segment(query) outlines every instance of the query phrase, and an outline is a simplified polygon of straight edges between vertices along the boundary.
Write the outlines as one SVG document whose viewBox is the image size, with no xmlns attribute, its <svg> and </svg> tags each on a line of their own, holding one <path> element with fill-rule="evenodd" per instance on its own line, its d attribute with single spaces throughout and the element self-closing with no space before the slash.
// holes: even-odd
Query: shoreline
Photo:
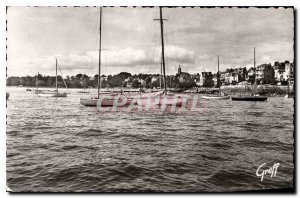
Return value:
<svg viewBox="0 0 300 198">
<path fill-rule="evenodd" d="M 256 91 L 259 95 L 271 97 L 282 97 L 288 94 L 288 86 L 282 85 L 258 85 Z M 252 90 L 253 85 L 234 85 L 229 86 L 221 86 L 220 91 L 231 96 L 236 95 L 251 95 L 253 88 Z M 202 87 L 192 88 L 184 90 L 180 90 L 172 88 L 167 90 L 173 93 L 188 94 L 205 94 L 203 95 L 212 94 L 217 94 L 219 89 L 214 87 L 210 88 Z M 118 87 L 114 88 L 101 88 L 101 91 L 115 92 L 136 93 L 140 92 L 140 88 L 129 88 Z M 92 92 L 97 90 L 97 88 L 58 88 L 64 90 L 84 90 Z M 8 88 L 14 88 L 31 89 L 33 90 L 37 87 L 25 86 L 5 86 Z M 151 92 L 160 91 L 160 89 L 143 89 L 146 93 Z M 55 89 L 54 87 L 39 87 L 40 90 L 50 90 Z M 293 86 L 290 86 L 290 93 L 294 93 Z"/>
</svg>

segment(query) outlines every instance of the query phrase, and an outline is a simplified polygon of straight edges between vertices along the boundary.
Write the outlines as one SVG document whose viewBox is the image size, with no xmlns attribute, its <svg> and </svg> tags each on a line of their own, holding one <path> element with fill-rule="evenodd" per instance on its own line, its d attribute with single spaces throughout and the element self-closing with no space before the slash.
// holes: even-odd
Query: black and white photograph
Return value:
<svg viewBox="0 0 300 198">
<path fill-rule="evenodd" d="M 10 194 L 24 192 L 90 192 L 113 193 L 178 193 L 281 192 L 295 193 L 295 99 L 296 95 L 295 26 L 296 10 L 293 6 L 267 7 L 258 7 L 151 6 L 7 6 L 6 11 L 6 191 Z"/>
</svg>

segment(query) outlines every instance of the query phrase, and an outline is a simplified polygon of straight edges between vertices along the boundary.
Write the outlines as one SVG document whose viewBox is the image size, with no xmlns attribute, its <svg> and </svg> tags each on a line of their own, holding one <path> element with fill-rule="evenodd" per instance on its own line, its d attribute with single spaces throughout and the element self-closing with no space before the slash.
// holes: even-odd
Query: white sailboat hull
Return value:
<svg viewBox="0 0 300 198">
<path fill-rule="evenodd" d="M 45 93 L 41 92 L 43 93 L 38 93 L 38 96 L 45 97 L 67 97 L 67 93 Z"/>
<path fill-rule="evenodd" d="M 161 105 L 172 106 L 170 105 L 177 106 L 182 106 L 184 102 L 183 98 L 181 96 L 173 95 L 164 95 L 160 94 L 158 95 L 153 94 L 151 95 L 145 95 L 139 96 L 141 97 L 137 99 L 137 104 L 142 106 L 153 105 Z"/>
<path fill-rule="evenodd" d="M 223 100 L 230 99 L 230 96 L 226 96 L 212 95 L 211 96 L 207 95 L 208 96 L 202 96 L 201 98 L 209 100 Z"/>
<path fill-rule="evenodd" d="M 67 97 L 67 93 L 57 93 L 53 94 L 52 98 L 53 97 Z"/>
<path fill-rule="evenodd" d="M 33 91 L 28 91 L 31 92 L 33 94 L 37 94 L 48 93 L 53 92 L 55 91 L 47 90 L 31 90 Z"/>
<path fill-rule="evenodd" d="M 130 105 L 133 100 L 132 98 L 122 97 L 124 98 L 120 97 L 109 98 L 107 97 L 102 97 L 98 98 L 80 98 L 80 104 L 86 106 L 95 106 L 110 107 L 115 106 L 115 105 L 119 107 L 126 106 Z"/>
</svg>

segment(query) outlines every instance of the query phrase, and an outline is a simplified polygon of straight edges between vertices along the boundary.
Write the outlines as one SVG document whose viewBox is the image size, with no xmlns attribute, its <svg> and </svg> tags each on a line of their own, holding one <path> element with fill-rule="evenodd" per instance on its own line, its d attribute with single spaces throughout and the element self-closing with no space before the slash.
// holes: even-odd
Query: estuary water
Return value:
<svg viewBox="0 0 300 198">
<path fill-rule="evenodd" d="M 84 95 L 77 93 L 78 89 L 72 89 L 67 98 L 47 98 L 28 93 L 22 88 L 7 87 L 7 91 L 11 94 L 7 102 L 7 116 L 6 139 L 7 147 L 6 168 L 7 186 L 16 192 L 30 191 L 39 192 L 169 192 L 218 192 L 289 188 L 294 186 L 293 180 L 294 124 L 293 126 L 294 100 L 278 97 L 270 97 L 267 102 L 243 102 L 227 100 L 205 101 L 199 98 L 199 102 L 202 109 L 198 112 L 162 112 L 158 111 L 138 112 L 119 111 L 115 112 L 98 112 L 95 107 L 86 107 L 79 105 L 79 98 Z M 280 163 L 275 176 L 267 173 L 261 182 L 261 176 L 256 175 L 257 169 L 265 163 L 258 172 L 259 173 L 275 164 Z"/>
</svg>

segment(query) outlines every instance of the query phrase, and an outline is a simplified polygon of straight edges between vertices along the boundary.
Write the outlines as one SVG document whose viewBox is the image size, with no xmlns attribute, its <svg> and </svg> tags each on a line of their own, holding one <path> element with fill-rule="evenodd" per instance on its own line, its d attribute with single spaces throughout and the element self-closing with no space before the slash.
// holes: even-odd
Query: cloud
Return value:
<svg viewBox="0 0 300 198">
<path fill-rule="evenodd" d="M 179 63 L 186 72 L 197 73 L 202 70 L 211 71 L 216 71 L 217 56 L 220 56 L 220 66 L 221 70 L 231 67 L 245 66 L 249 67 L 253 65 L 253 47 L 256 46 L 257 52 L 257 63 L 280 61 L 288 60 L 292 61 L 294 56 L 293 46 L 294 42 L 294 26 L 293 9 L 265 9 L 251 8 L 247 9 L 235 8 L 163 8 L 164 21 L 166 65 L 167 72 L 175 73 Z M 7 16 L 8 24 L 7 38 L 8 76 L 15 75 L 33 75 L 38 72 L 53 75 L 55 67 L 55 58 L 58 58 L 59 64 L 66 74 L 77 74 L 74 72 L 97 72 L 99 35 L 99 8 L 90 7 L 86 8 L 62 7 L 9 7 Z M 153 20 L 159 16 L 158 8 L 103 8 L 102 40 L 103 52 L 103 72 L 107 74 L 125 71 L 135 73 L 146 72 L 150 73 L 159 72 L 159 68 L 161 54 L 160 43 L 160 27 L 158 22 Z"/>
</svg>

